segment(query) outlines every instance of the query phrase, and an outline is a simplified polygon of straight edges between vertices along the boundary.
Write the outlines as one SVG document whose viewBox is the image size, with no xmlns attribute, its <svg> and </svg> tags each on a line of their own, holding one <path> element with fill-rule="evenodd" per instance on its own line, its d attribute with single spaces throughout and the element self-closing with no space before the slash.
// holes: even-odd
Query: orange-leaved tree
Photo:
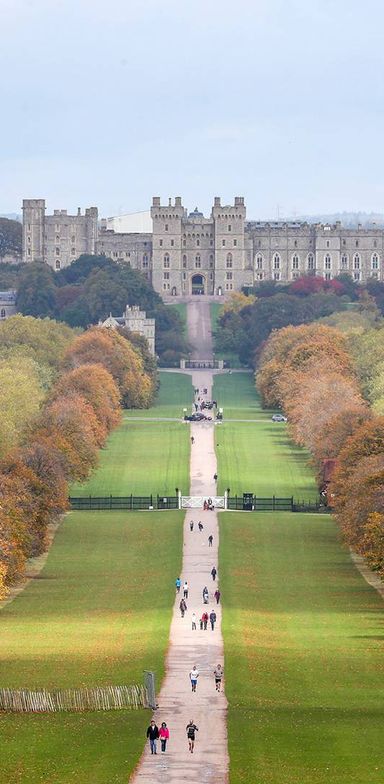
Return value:
<svg viewBox="0 0 384 784">
<path fill-rule="evenodd" d="M 52 399 L 80 394 L 93 409 L 104 437 L 117 425 L 121 418 L 120 399 L 119 391 L 110 373 L 100 364 L 86 364 L 65 373 L 60 377 L 52 393 Z"/>
</svg>

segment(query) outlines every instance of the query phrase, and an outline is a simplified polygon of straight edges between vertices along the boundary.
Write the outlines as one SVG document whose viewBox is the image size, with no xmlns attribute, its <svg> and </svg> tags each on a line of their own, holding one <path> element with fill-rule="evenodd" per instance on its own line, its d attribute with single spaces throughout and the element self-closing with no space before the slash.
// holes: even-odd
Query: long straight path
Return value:
<svg viewBox="0 0 384 784">
<path fill-rule="evenodd" d="M 220 574 L 215 582 L 211 578 L 211 569 L 218 566 L 219 531 L 216 511 L 196 510 L 188 511 L 184 520 L 182 584 L 186 579 L 189 585 L 188 610 L 183 619 L 179 609 L 181 594 L 176 596 L 170 632 L 170 641 L 166 664 L 166 673 L 158 698 L 159 707 L 153 714 L 158 727 L 164 720 L 170 729 L 170 739 L 165 754 L 151 755 L 148 743 L 137 769 L 131 779 L 133 784 L 181 784 L 187 780 L 192 784 L 225 784 L 228 780 L 228 759 L 226 725 L 227 704 L 224 691 L 217 692 L 215 688 L 214 670 L 218 664 L 224 665 L 224 654 L 221 630 L 221 605 L 216 603 L 214 593 L 219 584 Z M 192 422 L 191 431 L 194 441 L 191 450 L 190 473 L 190 495 L 215 496 L 216 492 L 215 476 L 217 468 L 215 449 L 215 424 Z M 211 334 L 206 321 L 209 314 L 206 302 L 192 302 L 193 316 L 187 320 L 189 324 L 205 324 L 205 335 Z M 207 389 L 206 398 L 211 398 L 213 374 L 209 369 L 192 372 L 194 388 Z M 201 630 L 199 622 L 204 609 L 216 611 L 217 621 L 214 629 Z M 189 752 L 185 726 L 192 720 L 198 728 L 194 754 Z M 200 674 L 196 693 L 192 693 L 189 677 L 192 666 L 196 665 Z M 208 352 L 204 359 L 212 355 L 211 338 L 200 343 L 200 351 Z M 204 585 L 209 588 L 209 606 L 203 604 L 202 594 Z M 191 619 L 193 611 L 197 618 L 197 628 L 193 631 Z M 204 531 L 199 531 L 197 524 L 201 520 Z M 212 533 L 213 545 L 209 547 L 208 538 Z M 194 520 L 194 531 L 190 530 L 190 521 Z M 200 303 L 203 312 L 199 314 Z"/>
</svg>

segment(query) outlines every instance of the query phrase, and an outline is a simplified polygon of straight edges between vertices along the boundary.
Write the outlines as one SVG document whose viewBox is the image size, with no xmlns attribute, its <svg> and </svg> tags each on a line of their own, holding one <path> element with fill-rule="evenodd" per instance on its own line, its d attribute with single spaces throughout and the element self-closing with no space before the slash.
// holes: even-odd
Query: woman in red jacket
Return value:
<svg viewBox="0 0 384 784">
<path fill-rule="evenodd" d="M 159 736 L 161 744 L 161 752 L 164 753 L 166 749 L 166 745 L 167 741 L 169 738 L 169 730 L 165 722 L 162 722 L 159 732 Z"/>
</svg>

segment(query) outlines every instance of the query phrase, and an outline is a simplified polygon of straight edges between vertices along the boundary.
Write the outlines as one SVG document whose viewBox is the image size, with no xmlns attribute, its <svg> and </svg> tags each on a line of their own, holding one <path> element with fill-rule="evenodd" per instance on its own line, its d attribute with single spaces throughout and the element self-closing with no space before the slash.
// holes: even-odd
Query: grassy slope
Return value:
<svg viewBox="0 0 384 784">
<path fill-rule="evenodd" d="M 182 514 L 155 513 L 78 513 L 69 515 L 59 530 L 44 570 L 14 602 L 1 610 L 0 663 L 1 685 L 31 688 L 39 686 L 55 687 L 141 682 L 143 669 L 154 669 L 161 680 L 174 592 L 174 578 L 181 568 Z M 138 761 L 143 745 L 148 712 L 140 711 L 100 714 L 60 714 L 52 716 L 0 716 L 2 751 L 0 762 L 0 781 L 29 783 L 43 780 L 52 784 L 126 782 L 128 773 Z"/>
<path fill-rule="evenodd" d="M 220 586 L 223 593 L 226 678 L 226 690 L 229 701 L 228 727 L 231 764 L 231 783 L 290 784 L 381 784 L 384 710 L 382 698 L 383 660 L 383 603 L 375 591 L 368 587 L 351 563 L 349 555 L 339 544 L 334 521 L 326 516 L 261 513 L 253 515 L 231 513 L 220 516 Z"/>
<path fill-rule="evenodd" d="M 220 406 L 224 407 L 224 422 L 216 428 L 216 451 L 218 462 L 219 490 L 223 492 L 229 486 L 232 495 L 248 492 L 253 492 L 260 496 L 293 496 L 299 500 L 312 500 L 318 497 L 318 492 L 311 472 L 308 466 L 308 457 L 305 451 L 294 446 L 287 434 L 287 428 L 285 423 L 271 423 L 271 412 L 263 411 L 253 384 L 253 375 L 245 373 L 235 373 L 215 377 L 214 396 Z M 231 422 L 230 418 L 241 419 L 258 419 L 262 421 L 249 423 Z"/>
<path fill-rule="evenodd" d="M 166 495 L 174 494 L 176 486 L 187 492 L 189 487 L 189 427 L 181 421 L 182 406 L 191 406 L 192 390 L 190 377 L 179 374 L 161 373 L 161 384 L 158 405 L 146 412 L 150 416 L 178 416 L 180 420 L 173 422 L 136 422 L 130 418 L 125 418 L 121 426 L 112 433 L 105 449 L 101 451 L 99 467 L 84 485 L 76 484 L 71 488 L 71 495 L 76 496 L 94 495 L 92 496 L 112 495 L 116 496 L 157 494 Z M 130 417 L 133 412 L 129 411 L 125 416 Z M 145 412 L 134 412 L 139 415 Z"/>
</svg>

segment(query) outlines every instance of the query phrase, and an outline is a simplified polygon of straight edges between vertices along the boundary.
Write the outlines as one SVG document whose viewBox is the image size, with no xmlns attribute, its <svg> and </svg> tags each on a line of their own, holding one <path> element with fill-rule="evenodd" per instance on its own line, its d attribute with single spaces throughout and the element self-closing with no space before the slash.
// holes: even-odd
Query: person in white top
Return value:
<svg viewBox="0 0 384 784">
<path fill-rule="evenodd" d="M 192 692 L 196 692 L 197 682 L 199 676 L 199 672 L 195 664 L 190 672 L 189 676 L 191 684 Z"/>
<path fill-rule="evenodd" d="M 188 583 L 187 581 L 184 581 L 183 588 L 183 594 L 184 598 L 188 598 L 188 592 L 189 588 Z"/>
<path fill-rule="evenodd" d="M 192 613 L 191 622 L 192 620 L 192 630 L 196 630 L 196 614 L 194 613 Z"/>
</svg>

